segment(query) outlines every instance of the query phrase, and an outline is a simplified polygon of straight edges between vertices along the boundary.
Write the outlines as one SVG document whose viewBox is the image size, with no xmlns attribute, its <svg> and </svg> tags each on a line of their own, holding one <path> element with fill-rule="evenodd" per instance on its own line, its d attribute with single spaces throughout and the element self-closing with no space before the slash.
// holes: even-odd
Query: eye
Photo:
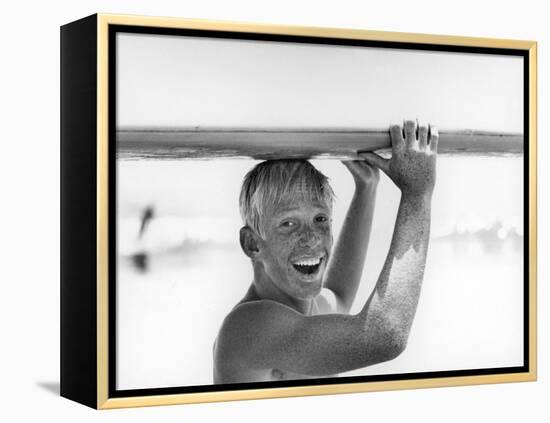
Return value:
<svg viewBox="0 0 550 423">
<path fill-rule="evenodd" d="M 320 223 L 325 223 L 329 221 L 328 217 L 324 215 L 319 215 L 314 218 L 315 222 Z"/>
<path fill-rule="evenodd" d="M 294 228 L 296 225 L 297 224 L 293 221 L 289 220 L 285 221 L 283 221 L 280 226 L 284 228 Z"/>
</svg>

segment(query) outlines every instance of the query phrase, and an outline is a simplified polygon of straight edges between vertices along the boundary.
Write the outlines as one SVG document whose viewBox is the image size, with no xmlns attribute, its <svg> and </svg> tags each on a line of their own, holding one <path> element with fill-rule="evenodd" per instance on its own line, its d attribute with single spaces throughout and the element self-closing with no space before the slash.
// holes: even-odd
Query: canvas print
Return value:
<svg viewBox="0 0 550 423">
<path fill-rule="evenodd" d="M 448 375 L 458 371 L 502 370 L 524 366 L 525 225 L 524 60 L 521 56 L 491 53 L 317 42 L 311 40 L 259 39 L 222 36 L 140 33 L 129 30 L 115 34 L 116 219 L 115 280 L 115 388 L 123 390 L 255 384 L 364 381 L 415 375 Z"/>
</svg>

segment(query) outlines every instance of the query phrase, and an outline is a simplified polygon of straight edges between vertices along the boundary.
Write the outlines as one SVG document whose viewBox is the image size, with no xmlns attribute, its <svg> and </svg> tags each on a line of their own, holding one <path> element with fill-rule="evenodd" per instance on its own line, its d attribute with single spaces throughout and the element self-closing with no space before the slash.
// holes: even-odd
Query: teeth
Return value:
<svg viewBox="0 0 550 423">
<path fill-rule="evenodd" d="M 294 263 L 295 265 L 304 266 L 314 266 L 319 264 L 321 260 L 321 258 L 317 258 L 313 259 L 306 259 L 298 261 Z"/>
</svg>

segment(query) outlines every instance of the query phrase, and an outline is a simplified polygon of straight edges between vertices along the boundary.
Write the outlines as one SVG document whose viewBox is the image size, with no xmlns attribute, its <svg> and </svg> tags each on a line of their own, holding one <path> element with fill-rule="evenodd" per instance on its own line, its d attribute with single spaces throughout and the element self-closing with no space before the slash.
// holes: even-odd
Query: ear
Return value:
<svg viewBox="0 0 550 423">
<path fill-rule="evenodd" d="M 260 253 L 258 236 L 249 226 L 245 226 L 240 229 L 240 244 L 243 251 L 249 258 L 253 259 Z"/>
</svg>

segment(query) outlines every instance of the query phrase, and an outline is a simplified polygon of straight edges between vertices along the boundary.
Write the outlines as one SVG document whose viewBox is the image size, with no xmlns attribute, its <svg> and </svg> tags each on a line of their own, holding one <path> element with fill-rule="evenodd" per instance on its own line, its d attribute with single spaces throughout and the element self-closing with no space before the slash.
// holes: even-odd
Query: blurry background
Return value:
<svg viewBox="0 0 550 423">
<path fill-rule="evenodd" d="M 360 126 L 387 127 L 389 123 L 416 117 L 444 128 L 522 131 L 522 65 L 519 59 L 507 57 L 229 41 L 131 35 L 121 35 L 118 40 L 118 126 L 242 125 L 247 126 Z M 212 384 L 212 345 L 223 318 L 244 293 L 252 278 L 251 266 L 238 245 L 238 194 L 243 175 L 256 163 L 252 159 L 196 161 L 118 161 L 117 224 L 118 249 L 117 306 L 117 388 L 124 389 L 203 384 Z M 366 374 L 514 366 L 523 364 L 523 168 L 523 157 L 442 156 L 438 160 L 438 177 L 432 212 L 432 236 L 423 291 L 407 350 L 396 360 L 351 373 Z M 353 312 L 358 311 L 372 290 L 387 253 L 399 198 L 397 191 L 384 175 L 379 186 L 373 231 L 361 287 Z M 338 161 L 324 160 L 313 163 L 330 178 L 337 197 L 334 220 L 336 235 L 353 192 L 353 181 Z"/>
</svg>

